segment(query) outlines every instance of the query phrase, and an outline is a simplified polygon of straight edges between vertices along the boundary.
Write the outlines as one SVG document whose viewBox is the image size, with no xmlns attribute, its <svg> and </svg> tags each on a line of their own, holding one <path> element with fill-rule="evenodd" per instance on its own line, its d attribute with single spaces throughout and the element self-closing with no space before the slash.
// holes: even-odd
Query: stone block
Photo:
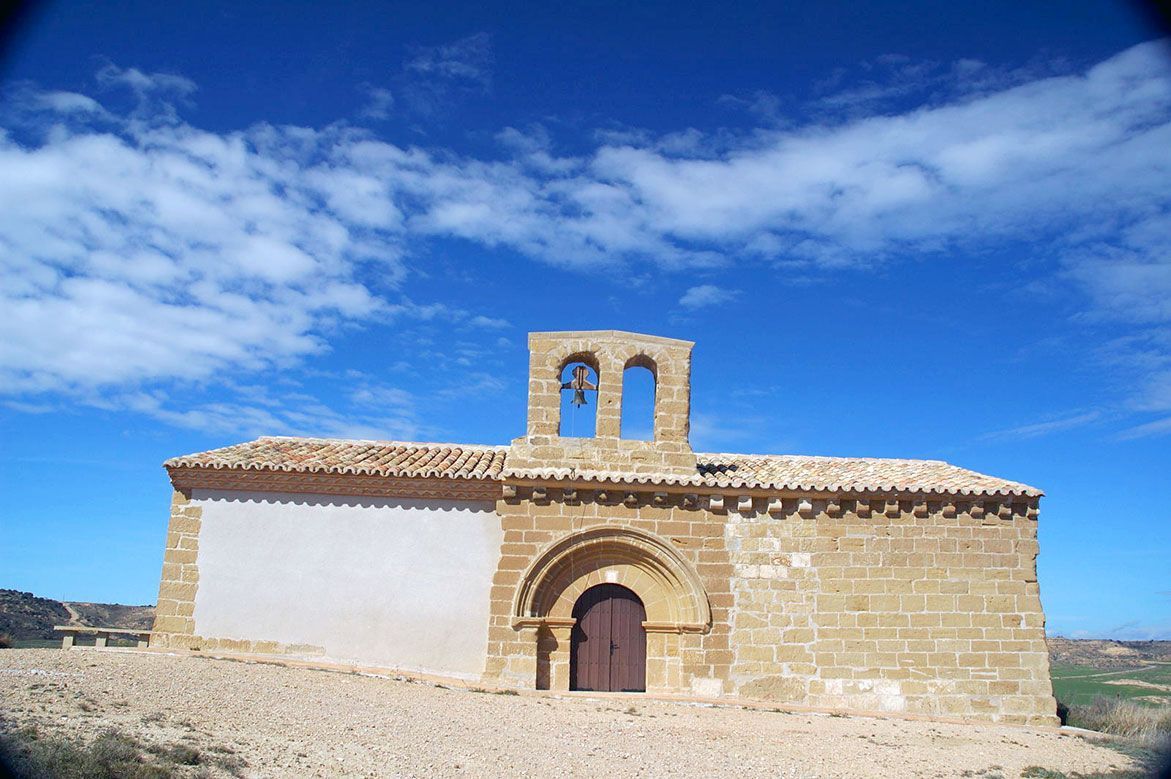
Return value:
<svg viewBox="0 0 1171 779">
<path fill-rule="evenodd" d="M 201 522 L 198 516 L 173 516 L 170 521 L 168 531 L 175 533 L 196 535 L 200 532 Z"/>
<path fill-rule="evenodd" d="M 159 595 L 160 600 L 168 599 L 179 601 L 193 601 L 196 593 L 197 585 L 178 582 L 165 581 L 160 584 Z"/>
<path fill-rule="evenodd" d="M 193 626 L 193 621 L 185 617 L 167 616 L 156 616 L 154 627 L 155 631 L 171 633 L 191 633 Z"/>
</svg>

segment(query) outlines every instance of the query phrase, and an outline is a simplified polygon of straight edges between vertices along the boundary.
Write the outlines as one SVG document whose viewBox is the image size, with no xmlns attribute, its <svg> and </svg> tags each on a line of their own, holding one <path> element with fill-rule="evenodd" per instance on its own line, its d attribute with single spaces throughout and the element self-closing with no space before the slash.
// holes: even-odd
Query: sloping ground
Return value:
<svg viewBox="0 0 1171 779">
<path fill-rule="evenodd" d="M 59 638 L 61 634 L 55 634 L 52 629 L 53 625 L 67 624 L 71 618 L 69 610 L 59 601 L 37 597 L 30 593 L 8 590 L 0 590 L 0 635 L 6 635 L 15 640 L 26 640 Z"/>
<path fill-rule="evenodd" d="M 69 602 L 65 605 L 71 607 L 77 613 L 79 622 L 86 625 L 105 627 L 124 627 L 148 630 L 153 626 L 155 608 L 148 605 L 140 606 L 82 602 Z"/>
<path fill-rule="evenodd" d="M 993 725 L 965 725 L 718 708 L 652 701 L 635 695 L 590 698 L 494 694 L 391 679 L 148 652 L 76 650 L 9 650 L 0 652 L 0 727 L 10 732 L 35 728 L 41 739 L 64 735 L 87 741 L 112 728 L 162 752 L 180 744 L 209 759 L 195 767 L 211 776 L 228 775 L 211 757 L 228 754 L 244 762 L 235 769 L 246 776 L 709 776 L 828 777 L 1059 776 L 1055 772 L 1116 776 L 1143 776 L 1141 765 L 1132 756 L 1072 734 Z"/>
<path fill-rule="evenodd" d="M 1047 640 L 1051 660 L 1053 664 L 1084 666 L 1099 668 L 1121 668 L 1145 666 L 1153 662 L 1171 662 L 1171 641 L 1124 641 L 1089 639 L 1070 639 L 1050 636 Z"/>
<path fill-rule="evenodd" d="M 0 589 L 0 635 L 6 635 L 16 641 L 45 640 L 58 639 L 62 636 L 51 629 L 56 625 L 75 624 L 103 627 L 124 627 L 149 629 L 153 623 L 154 607 L 80 602 L 62 602 L 15 590 Z"/>
</svg>

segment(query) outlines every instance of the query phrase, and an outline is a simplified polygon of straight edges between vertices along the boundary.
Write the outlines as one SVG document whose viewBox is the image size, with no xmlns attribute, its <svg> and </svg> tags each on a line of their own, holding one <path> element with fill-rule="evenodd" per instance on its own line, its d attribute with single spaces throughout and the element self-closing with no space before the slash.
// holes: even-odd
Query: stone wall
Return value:
<svg viewBox="0 0 1171 779">
<path fill-rule="evenodd" d="M 649 533 L 671 546 L 699 577 L 710 609 L 710 624 L 699 630 L 689 621 L 662 621 L 648 629 L 648 690 L 661 692 L 686 691 L 706 695 L 725 694 L 734 656 L 729 645 L 733 599 L 731 588 L 733 567 L 725 539 L 725 519 L 684 503 L 683 496 L 607 489 L 570 489 L 544 488 L 521 487 L 510 491 L 497 505 L 504 533 L 500 564 L 493 581 L 489 635 L 489 657 L 485 672 L 486 679 L 523 687 L 535 687 L 539 672 L 543 683 L 554 689 L 568 689 L 569 625 L 525 622 L 514 613 L 518 587 L 540 553 L 555 542 L 592 527 L 630 528 Z M 595 557 L 581 560 L 580 576 L 592 583 L 610 582 L 627 585 L 647 601 L 647 594 L 637 580 L 639 572 L 616 556 L 611 560 Z M 648 622 L 656 621 L 652 608 L 648 607 Z"/>
<path fill-rule="evenodd" d="M 529 340 L 530 357 L 527 425 L 526 436 L 513 441 L 509 454 L 510 469 L 569 467 L 635 473 L 694 475 L 696 460 L 689 443 L 690 381 L 692 342 L 612 331 L 530 333 Z M 585 440 L 560 436 L 562 370 L 575 361 L 591 365 L 598 374 L 598 390 L 592 402 L 596 403 L 596 436 Z M 621 438 L 623 375 L 628 367 L 645 367 L 655 376 L 654 441 L 644 441 Z"/>
<path fill-rule="evenodd" d="M 828 500 L 811 500 L 803 515 L 795 498 L 779 513 L 729 511 L 726 535 L 734 568 L 731 682 L 741 696 L 785 700 L 818 707 L 985 718 L 1004 722 L 1056 724 L 1035 562 L 1038 551 L 1034 505 L 977 501 L 955 503 L 930 500 L 834 500 L 835 516 L 827 514 Z"/>
<path fill-rule="evenodd" d="M 173 493 L 155 619 L 151 644 L 155 646 L 185 646 L 187 642 L 185 638 L 194 634 L 194 602 L 199 580 L 197 560 L 202 511 L 200 507 L 191 503 L 189 494 L 176 489 Z"/>
<path fill-rule="evenodd" d="M 1056 724 L 1036 574 L 1036 504 L 982 500 L 953 502 L 914 496 L 847 498 L 808 496 L 708 496 L 519 484 L 497 505 L 505 535 L 500 564 L 493 582 L 486 679 L 519 686 L 567 689 L 570 621 L 562 615 L 516 614 L 516 594 L 542 551 L 590 527 L 637 528 L 665 541 L 694 567 L 710 605 L 710 625 L 702 631 L 658 623 L 648 608 L 648 691 L 748 697 L 832 709 L 903 712 L 1035 724 Z M 581 560 L 584 583 L 616 582 L 648 598 L 641 574 L 618 556 Z"/>
</svg>

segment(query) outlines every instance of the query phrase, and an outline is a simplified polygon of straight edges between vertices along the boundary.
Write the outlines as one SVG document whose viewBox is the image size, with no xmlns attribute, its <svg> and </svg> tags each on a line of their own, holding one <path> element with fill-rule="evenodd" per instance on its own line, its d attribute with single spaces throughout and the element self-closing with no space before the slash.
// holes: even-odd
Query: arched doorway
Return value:
<svg viewBox="0 0 1171 779">
<path fill-rule="evenodd" d="M 572 613 L 576 621 L 571 636 L 570 675 L 572 690 L 631 692 L 643 692 L 646 688 L 646 631 L 643 625 L 646 615 L 644 605 L 635 593 L 623 586 L 606 583 L 589 588 L 576 601 Z"/>
<path fill-rule="evenodd" d="M 643 670 L 646 688 L 653 692 L 674 692 L 689 688 L 683 677 L 682 652 L 686 634 L 705 634 L 711 629 L 711 611 L 703 584 L 688 560 L 667 540 L 642 530 L 605 524 L 586 528 L 552 542 L 532 562 L 518 584 L 513 600 L 512 628 L 525 632 L 535 662 L 534 681 L 537 688 L 568 691 L 577 687 L 571 663 L 577 618 L 575 608 L 584 593 L 596 586 L 613 583 L 637 594 L 645 610 L 646 664 Z"/>
</svg>

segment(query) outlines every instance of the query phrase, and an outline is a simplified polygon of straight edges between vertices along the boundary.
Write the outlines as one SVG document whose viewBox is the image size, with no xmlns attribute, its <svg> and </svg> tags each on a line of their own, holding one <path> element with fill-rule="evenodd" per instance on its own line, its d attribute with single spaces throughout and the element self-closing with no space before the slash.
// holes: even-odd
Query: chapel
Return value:
<svg viewBox="0 0 1171 779">
<path fill-rule="evenodd" d="M 165 462 L 174 492 L 151 646 L 291 657 L 319 663 L 349 663 L 459 679 L 496 687 L 682 695 L 703 699 L 756 700 L 835 711 L 886 712 L 1040 725 L 1057 724 L 1037 577 L 1039 489 L 936 461 L 694 452 L 689 442 L 692 342 L 616 331 L 530 333 L 527 429 L 507 446 L 326 439 L 270 436 Z M 648 371 L 653 382 L 653 428 L 643 441 L 622 435 L 623 380 L 632 370 Z M 564 428 L 566 410 L 589 406 L 595 418 L 591 436 L 569 436 Z"/>
</svg>

